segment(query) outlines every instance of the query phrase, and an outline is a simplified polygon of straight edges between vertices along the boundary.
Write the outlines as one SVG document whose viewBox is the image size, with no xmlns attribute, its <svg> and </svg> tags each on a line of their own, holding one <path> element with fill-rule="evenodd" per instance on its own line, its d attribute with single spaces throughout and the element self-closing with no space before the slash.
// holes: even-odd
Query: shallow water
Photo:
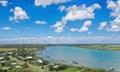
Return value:
<svg viewBox="0 0 120 72">
<path fill-rule="evenodd" d="M 37 51 L 37 55 L 43 58 L 51 61 L 52 62 L 61 62 L 63 63 L 75 65 L 82 66 L 82 65 L 90 67 L 99 68 L 110 69 L 108 68 L 113 67 L 115 70 L 120 72 L 120 51 L 116 51 L 102 50 L 84 49 L 86 48 L 76 48 L 68 46 L 51 46 L 53 47 L 48 47 L 46 50 L 42 51 Z M 80 63 L 78 64 L 73 64 L 73 61 L 76 61 Z"/>
</svg>

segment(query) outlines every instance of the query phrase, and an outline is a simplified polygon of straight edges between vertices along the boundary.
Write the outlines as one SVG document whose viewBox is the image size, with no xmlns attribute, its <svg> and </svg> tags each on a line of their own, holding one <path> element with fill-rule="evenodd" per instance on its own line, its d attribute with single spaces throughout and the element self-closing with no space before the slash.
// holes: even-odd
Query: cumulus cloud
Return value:
<svg viewBox="0 0 120 72">
<path fill-rule="evenodd" d="M 3 6 L 7 6 L 8 2 L 7 0 L 0 0 L 0 4 Z"/>
<path fill-rule="evenodd" d="M 12 28 L 8 27 L 2 27 L 1 30 L 10 30 Z"/>
<path fill-rule="evenodd" d="M 47 22 L 38 20 L 34 22 L 37 24 L 47 24 Z"/>
<path fill-rule="evenodd" d="M 78 28 L 70 28 L 70 31 L 73 32 L 78 31 Z"/>
<path fill-rule="evenodd" d="M 88 35 L 91 35 L 92 33 L 92 31 L 90 31 L 89 30 Z"/>
<path fill-rule="evenodd" d="M 120 44 L 120 37 L 118 36 L 115 37 L 111 36 L 88 36 L 90 37 L 86 36 L 88 37 L 84 36 L 78 37 L 72 37 L 68 36 L 66 37 L 62 36 L 58 37 L 49 36 L 45 37 L 25 37 L 11 38 L 0 38 L 0 43 L 12 43 L 13 44 L 17 43 L 24 44 L 22 43 L 27 44 L 31 43 L 30 44 L 32 43 L 33 44 Z"/>
<path fill-rule="evenodd" d="M 93 25 L 92 24 L 92 21 L 88 20 L 84 22 L 82 27 L 80 29 L 76 28 L 70 28 L 70 31 L 73 32 L 77 31 L 80 32 L 84 32 L 89 31 L 89 26 Z M 88 34 L 91 34 L 91 32 L 88 32 Z"/>
<path fill-rule="evenodd" d="M 80 32 L 84 32 L 89 30 L 88 27 L 84 27 L 84 26 L 80 28 L 79 31 Z"/>
<path fill-rule="evenodd" d="M 112 21 L 109 21 L 110 25 L 109 26 L 108 31 L 116 31 L 114 32 L 119 31 L 120 31 L 120 0 L 115 1 L 117 2 L 110 0 L 108 0 L 107 3 L 107 8 L 111 10 L 112 12 L 111 11 L 110 16 L 114 18 Z"/>
<path fill-rule="evenodd" d="M 17 22 L 25 20 L 28 20 L 29 18 L 29 17 L 26 12 L 27 11 L 25 11 L 20 7 L 15 7 L 14 11 L 13 9 L 9 9 L 11 10 L 9 11 L 14 13 L 13 17 L 11 17 L 10 16 L 9 21 L 13 21 Z"/>
<path fill-rule="evenodd" d="M 57 27 L 55 31 L 56 33 L 60 33 L 64 31 L 63 27 Z"/>
<path fill-rule="evenodd" d="M 55 28 L 55 32 L 58 33 L 60 33 L 64 31 L 65 23 L 61 21 L 57 21 L 56 24 L 53 25 L 52 28 Z"/>
<path fill-rule="evenodd" d="M 79 30 L 79 32 L 84 32 L 89 30 L 89 28 L 88 27 L 92 25 L 92 21 L 88 20 L 89 21 L 85 21 L 83 25 Z"/>
<path fill-rule="evenodd" d="M 66 9 L 66 7 L 62 5 L 63 6 L 61 6 L 58 8 L 60 11 L 61 12 Z"/>
<path fill-rule="evenodd" d="M 40 6 L 45 7 L 52 4 L 54 4 L 65 3 L 71 0 L 35 0 L 34 4 L 36 5 L 34 6 Z"/>
<path fill-rule="evenodd" d="M 66 9 L 67 13 L 67 15 L 63 18 L 67 21 L 73 21 L 78 20 L 89 19 L 93 19 L 95 16 L 96 15 L 92 12 L 96 9 L 97 9 L 101 8 L 99 4 L 93 4 L 92 6 L 88 7 L 86 7 L 85 3 L 84 5 L 78 6 L 74 5 L 69 7 Z"/>
<path fill-rule="evenodd" d="M 56 24 L 53 25 L 53 27 L 62 27 L 63 25 L 64 24 L 60 21 L 57 21 Z"/>
<path fill-rule="evenodd" d="M 61 21 L 57 21 L 56 24 L 53 25 L 53 26 L 56 30 L 59 26 L 60 28 L 62 26 L 64 30 L 66 24 L 67 24 L 68 21 L 74 21 L 78 20 L 91 19 L 95 18 L 94 10 L 97 9 L 101 8 L 102 7 L 98 4 L 96 3 L 88 7 L 84 4 L 79 6 L 75 5 L 73 5 L 67 8 L 63 6 L 64 7 L 59 7 L 60 11 L 66 10 L 65 11 L 68 13 L 66 15 L 61 18 Z M 89 29 L 86 27 L 82 27 L 82 31 L 84 28 L 85 31 Z M 56 26 L 57 24 L 57 27 Z"/>
<path fill-rule="evenodd" d="M 98 30 L 105 30 L 106 25 L 107 27 L 107 22 L 101 22 L 99 27 Z"/>
</svg>

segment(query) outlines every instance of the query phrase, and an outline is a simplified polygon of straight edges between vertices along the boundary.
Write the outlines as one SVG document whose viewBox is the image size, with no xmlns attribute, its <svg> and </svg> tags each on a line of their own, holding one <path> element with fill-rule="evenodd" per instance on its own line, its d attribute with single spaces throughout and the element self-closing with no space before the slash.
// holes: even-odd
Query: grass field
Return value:
<svg viewBox="0 0 120 72">
<path fill-rule="evenodd" d="M 104 50 L 113 50 L 120 51 L 120 45 L 77 45 L 79 46 L 75 46 L 73 47 L 80 48 L 86 48 L 91 49 Z"/>
<path fill-rule="evenodd" d="M 17 48 L 0 48 L 0 52 L 3 51 L 8 51 L 17 50 Z"/>
<path fill-rule="evenodd" d="M 18 65 L 21 65 L 25 63 L 24 61 L 21 61 L 11 56 L 9 56 L 10 58 L 10 60 L 15 61 L 18 63 L 20 64 Z"/>
</svg>

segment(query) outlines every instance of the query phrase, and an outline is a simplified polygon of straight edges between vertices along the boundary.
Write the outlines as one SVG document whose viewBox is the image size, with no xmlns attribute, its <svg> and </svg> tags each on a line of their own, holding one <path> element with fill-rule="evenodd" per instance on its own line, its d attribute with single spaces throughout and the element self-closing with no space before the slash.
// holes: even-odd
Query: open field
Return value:
<svg viewBox="0 0 120 72">
<path fill-rule="evenodd" d="M 104 50 L 113 50 L 120 51 L 120 45 L 77 45 L 73 47 L 80 48 L 86 48 L 91 49 Z"/>
<path fill-rule="evenodd" d="M 0 48 L 0 52 L 3 51 L 10 51 L 17 50 L 17 48 Z"/>
</svg>

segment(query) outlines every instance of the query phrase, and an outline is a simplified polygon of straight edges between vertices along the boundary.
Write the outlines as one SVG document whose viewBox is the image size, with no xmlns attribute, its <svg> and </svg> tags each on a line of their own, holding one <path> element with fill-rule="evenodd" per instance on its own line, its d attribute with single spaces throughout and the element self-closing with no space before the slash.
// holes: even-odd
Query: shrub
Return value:
<svg viewBox="0 0 120 72">
<path fill-rule="evenodd" d="M 55 65 L 49 65 L 49 70 L 51 71 L 55 71 L 59 69 L 57 68 L 52 67 Z"/>
<path fill-rule="evenodd" d="M 64 70 L 68 68 L 70 66 L 63 64 L 58 64 L 58 67 L 54 68 L 55 65 L 49 65 L 49 70 L 52 71 Z"/>
<path fill-rule="evenodd" d="M 10 59 L 7 55 L 6 57 L 5 55 L 4 60 L 10 60 Z"/>
<path fill-rule="evenodd" d="M 41 69 L 44 69 L 44 66 L 42 66 Z"/>
<path fill-rule="evenodd" d="M 28 68 L 29 66 L 27 62 L 26 62 L 21 66 L 24 68 Z"/>
<path fill-rule="evenodd" d="M 25 71 L 21 68 L 14 68 L 9 72 L 23 72 Z"/>
<path fill-rule="evenodd" d="M 47 65 L 50 64 L 50 61 L 47 60 L 43 60 L 43 65 Z"/>
<path fill-rule="evenodd" d="M 70 66 L 63 64 L 59 64 L 58 70 L 64 70 L 68 68 Z"/>
<path fill-rule="evenodd" d="M 96 68 L 94 72 L 106 72 L 106 70 L 98 68 L 97 70 Z"/>
</svg>

